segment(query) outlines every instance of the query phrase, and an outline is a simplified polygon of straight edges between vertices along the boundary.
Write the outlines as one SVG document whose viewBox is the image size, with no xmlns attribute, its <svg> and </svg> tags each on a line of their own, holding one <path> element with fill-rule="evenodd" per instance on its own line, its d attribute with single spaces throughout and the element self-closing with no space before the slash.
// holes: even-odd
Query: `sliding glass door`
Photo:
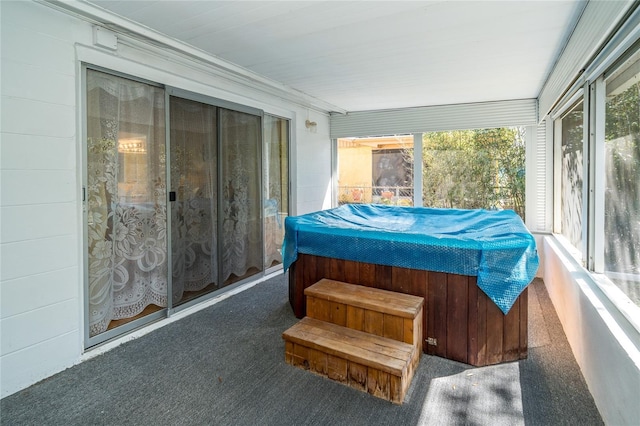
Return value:
<svg viewBox="0 0 640 426">
<path fill-rule="evenodd" d="M 165 116 L 164 91 L 159 87 L 91 70 L 87 70 L 87 131 L 85 189 L 87 281 L 89 337 L 95 336 L 117 326 L 167 306 L 166 170 L 165 157 Z"/>
<path fill-rule="evenodd" d="M 262 271 L 262 233 L 260 201 L 261 116 L 232 110 L 192 100 L 170 96 L 170 160 L 171 186 L 169 191 L 171 207 L 172 302 L 176 306 Z"/>
<path fill-rule="evenodd" d="M 167 315 L 175 308 L 234 283 L 244 280 L 280 263 L 284 216 L 288 215 L 288 120 L 272 117 L 264 125 L 262 111 L 91 69 L 86 69 L 86 123 L 85 226 L 87 347 Z M 263 140 L 265 130 L 270 134 Z"/>
<path fill-rule="evenodd" d="M 172 306 L 180 305 L 201 295 L 218 289 L 218 227 L 217 223 L 218 211 L 218 178 L 217 107 L 177 97 L 170 97 L 170 184 L 172 279 Z"/>
</svg>

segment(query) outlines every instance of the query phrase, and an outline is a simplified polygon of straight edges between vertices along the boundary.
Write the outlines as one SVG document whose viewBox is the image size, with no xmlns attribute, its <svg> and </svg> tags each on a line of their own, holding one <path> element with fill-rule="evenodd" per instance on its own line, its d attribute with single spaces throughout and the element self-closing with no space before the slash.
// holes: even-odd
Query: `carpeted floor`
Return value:
<svg viewBox="0 0 640 426">
<path fill-rule="evenodd" d="M 0 424 L 5 425 L 423 425 L 465 424 L 470 425 L 597 425 L 602 421 L 571 352 L 543 283 L 537 280 L 529 287 L 529 358 L 522 361 L 478 368 L 424 354 L 403 405 L 396 405 L 285 364 L 281 333 L 297 321 L 288 303 L 286 275 L 278 275 L 245 291 L 65 371 L 0 401 Z"/>
</svg>

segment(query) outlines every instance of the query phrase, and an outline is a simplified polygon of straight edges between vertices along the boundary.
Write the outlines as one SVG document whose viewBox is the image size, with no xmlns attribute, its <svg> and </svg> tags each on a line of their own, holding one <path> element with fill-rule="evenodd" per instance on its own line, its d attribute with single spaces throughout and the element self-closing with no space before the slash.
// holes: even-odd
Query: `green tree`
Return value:
<svg viewBox="0 0 640 426">
<path fill-rule="evenodd" d="M 525 162 L 524 131 L 519 128 L 496 128 L 424 133 L 423 138 L 423 195 L 424 205 L 434 207 L 457 208 L 513 209 L 524 219 Z"/>
</svg>

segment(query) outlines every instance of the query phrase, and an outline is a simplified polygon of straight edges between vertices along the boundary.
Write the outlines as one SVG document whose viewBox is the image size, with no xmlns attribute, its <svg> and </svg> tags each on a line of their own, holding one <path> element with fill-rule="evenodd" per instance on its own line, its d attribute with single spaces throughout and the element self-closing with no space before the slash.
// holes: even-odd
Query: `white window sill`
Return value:
<svg viewBox="0 0 640 426">
<path fill-rule="evenodd" d="M 627 320 L 629 325 L 634 328 L 637 333 L 640 333 L 640 307 L 633 303 L 629 297 L 606 276 L 602 274 L 589 271 L 582 265 L 582 254 L 561 235 L 557 234 L 551 234 L 557 244 L 567 256 L 562 259 L 563 264 L 565 268 L 570 271 L 580 271 L 581 278 L 593 289 L 598 289 L 618 312 Z M 627 328 L 621 323 L 622 329 Z M 640 341 L 635 343 L 640 346 Z"/>
</svg>

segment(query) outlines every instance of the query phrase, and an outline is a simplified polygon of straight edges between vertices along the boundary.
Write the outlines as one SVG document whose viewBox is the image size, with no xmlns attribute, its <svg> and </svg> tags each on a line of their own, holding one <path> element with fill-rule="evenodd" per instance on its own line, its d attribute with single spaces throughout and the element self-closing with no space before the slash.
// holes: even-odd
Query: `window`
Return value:
<svg viewBox="0 0 640 426">
<path fill-rule="evenodd" d="M 353 203 L 376 203 L 403 206 L 412 206 L 415 200 L 414 193 L 422 193 L 423 206 L 442 208 L 490 209 L 513 209 L 524 219 L 525 199 L 525 127 L 520 127 L 432 132 L 422 134 L 422 142 L 419 134 L 387 137 L 353 138 L 338 139 L 338 204 Z M 421 144 L 421 151 L 414 152 L 414 137 L 417 138 L 416 147 Z"/>
<path fill-rule="evenodd" d="M 605 156 L 604 167 L 605 171 L 604 218 L 604 255 L 605 273 L 636 305 L 640 306 L 640 51 L 636 51 L 632 56 L 625 61 L 606 78 L 605 123 Z"/>
<path fill-rule="evenodd" d="M 617 305 L 628 297 L 635 305 L 640 306 L 640 48 L 636 46 L 618 60 L 606 71 L 589 82 L 590 101 L 587 105 L 579 91 L 573 94 L 567 108 L 562 107 L 554 124 L 554 142 L 556 147 L 555 232 L 559 233 L 582 255 L 580 261 L 592 271 L 604 274 L 617 288 L 610 286 L 603 289 Z M 585 128 L 589 125 L 589 141 L 585 143 Z"/>
<path fill-rule="evenodd" d="M 355 203 L 371 203 L 404 206 L 413 206 L 413 135 L 398 135 L 397 136 L 360 138 L 339 138 L 337 143 L 338 169 L 338 185 L 337 189 L 339 205 Z"/>
<path fill-rule="evenodd" d="M 524 128 L 496 128 L 424 133 L 423 138 L 423 205 L 430 207 L 482 209 L 514 209 L 524 220 L 525 192 L 525 157 Z"/>
<path fill-rule="evenodd" d="M 583 183 L 583 102 L 579 101 L 576 105 L 570 108 L 568 112 L 556 121 L 556 132 L 560 139 L 561 149 L 560 204 L 560 232 L 578 251 L 582 252 L 582 237 Z"/>
</svg>

